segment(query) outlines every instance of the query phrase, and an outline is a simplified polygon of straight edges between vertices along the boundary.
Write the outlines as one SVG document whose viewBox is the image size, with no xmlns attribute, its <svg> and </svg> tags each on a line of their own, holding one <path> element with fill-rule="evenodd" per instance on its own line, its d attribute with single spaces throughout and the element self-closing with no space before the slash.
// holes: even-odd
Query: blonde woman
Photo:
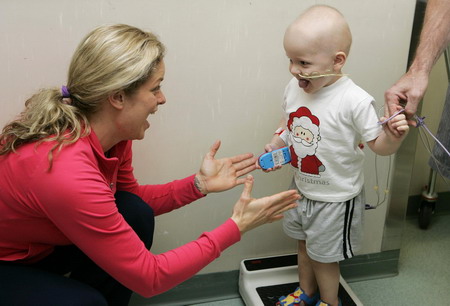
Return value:
<svg viewBox="0 0 450 306">
<path fill-rule="evenodd" d="M 133 291 L 145 296 L 152 296 L 167 290 L 192 276 L 220 255 L 223 250 L 240 240 L 242 234 L 257 226 L 280 219 L 283 212 L 294 207 L 299 196 L 296 191 L 289 191 L 259 199 L 251 198 L 252 176 L 240 178 L 255 169 L 253 154 L 244 154 L 222 159 L 214 159 L 221 143 L 217 141 L 206 155 L 198 172 L 192 176 L 161 185 L 139 185 L 133 175 L 131 140 L 142 139 L 150 125 L 146 118 L 167 101 L 160 87 L 165 75 L 163 44 L 152 34 L 128 25 L 111 25 L 97 28 L 87 35 L 75 52 L 70 65 L 67 84 L 59 89 L 43 89 L 29 99 L 23 112 L 18 118 L 5 126 L 0 137 L 0 259 L 0 302 L 7 305 L 127 305 Z M 244 183 L 244 190 L 229 219 L 210 232 L 203 233 L 197 240 L 157 256 L 149 251 L 153 240 L 154 216 L 169 212 L 203 197 L 208 193 L 223 191 Z"/>
</svg>

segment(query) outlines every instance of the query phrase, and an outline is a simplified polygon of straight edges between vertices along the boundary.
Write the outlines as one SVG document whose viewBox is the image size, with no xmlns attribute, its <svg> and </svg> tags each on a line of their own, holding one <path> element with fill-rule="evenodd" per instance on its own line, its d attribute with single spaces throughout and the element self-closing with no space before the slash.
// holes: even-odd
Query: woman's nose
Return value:
<svg viewBox="0 0 450 306">
<path fill-rule="evenodd" d="M 159 97 L 158 98 L 158 104 L 162 104 L 161 105 L 166 103 L 166 98 L 163 92 L 161 92 Z"/>
</svg>

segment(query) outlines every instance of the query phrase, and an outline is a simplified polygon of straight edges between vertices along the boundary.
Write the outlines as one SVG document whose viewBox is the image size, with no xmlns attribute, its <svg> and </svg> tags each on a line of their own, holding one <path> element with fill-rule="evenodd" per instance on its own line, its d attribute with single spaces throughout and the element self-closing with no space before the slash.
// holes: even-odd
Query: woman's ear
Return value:
<svg viewBox="0 0 450 306">
<path fill-rule="evenodd" d="M 340 71 L 344 65 L 347 57 L 345 52 L 341 51 L 340 51 L 336 53 L 334 61 L 334 65 L 335 71 Z"/>
<path fill-rule="evenodd" d="M 118 91 L 108 96 L 108 101 L 111 105 L 114 108 L 119 110 L 123 109 L 125 100 L 125 93 L 122 91 Z"/>
</svg>

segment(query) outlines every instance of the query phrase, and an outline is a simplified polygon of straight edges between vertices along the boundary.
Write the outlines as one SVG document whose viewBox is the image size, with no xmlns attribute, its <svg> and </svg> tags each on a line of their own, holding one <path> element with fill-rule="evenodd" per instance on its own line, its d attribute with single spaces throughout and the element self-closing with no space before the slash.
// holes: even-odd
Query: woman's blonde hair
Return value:
<svg viewBox="0 0 450 306">
<path fill-rule="evenodd" d="M 155 35 L 125 24 L 118 24 L 98 27 L 88 34 L 78 46 L 72 58 L 68 73 L 67 89 L 70 93 L 70 104 L 64 102 L 63 94 L 59 88 L 42 89 L 26 101 L 24 110 L 19 117 L 5 126 L 0 135 L 0 156 L 14 151 L 23 144 L 34 142 L 39 143 L 43 141 L 57 141 L 49 153 L 50 169 L 52 164 L 53 152 L 56 148 L 61 149 L 63 145 L 74 143 L 80 138 L 90 134 L 89 116 L 98 111 L 102 102 L 111 94 L 123 90 L 128 94 L 135 92 L 152 74 L 165 55 L 165 48 Z"/>
</svg>

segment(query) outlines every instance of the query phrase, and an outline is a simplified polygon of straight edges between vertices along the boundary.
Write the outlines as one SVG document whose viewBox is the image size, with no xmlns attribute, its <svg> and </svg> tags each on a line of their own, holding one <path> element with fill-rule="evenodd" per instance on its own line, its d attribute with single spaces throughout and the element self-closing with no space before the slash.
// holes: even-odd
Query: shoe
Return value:
<svg viewBox="0 0 450 306">
<path fill-rule="evenodd" d="M 277 306 L 296 306 L 300 305 L 300 302 L 303 301 L 308 305 L 315 305 L 319 298 L 319 294 L 317 293 L 312 297 L 310 297 L 306 294 L 303 291 L 299 286 L 295 291 L 287 296 L 283 296 L 279 298 L 279 302 L 276 303 Z"/>
<path fill-rule="evenodd" d="M 321 300 L 319 300 L 315 306 L 328 306 L 331 305 Z M 340 298 L 339 300 L 339 304 L 337 305 L 342 306 L 342 303 Z"/>
</svg>

